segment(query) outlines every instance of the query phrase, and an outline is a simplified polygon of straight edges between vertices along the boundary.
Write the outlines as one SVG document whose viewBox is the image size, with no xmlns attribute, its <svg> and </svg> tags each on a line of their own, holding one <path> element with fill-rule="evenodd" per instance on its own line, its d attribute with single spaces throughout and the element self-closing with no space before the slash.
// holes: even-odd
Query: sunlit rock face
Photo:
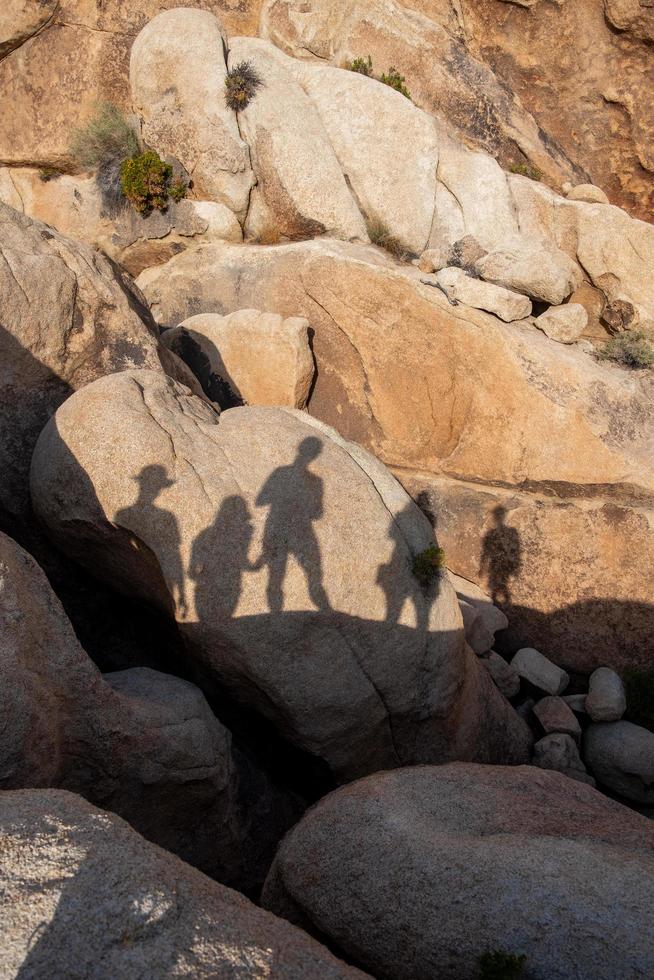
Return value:
<svg viewBox="0 0 654 980">
<path fill-rule="evenodd" d="M 466 647 L 456 595 L 445 573 L 423 587 L 412 572 L 414 558 L 434 544 L 430 524 L 382 464 L 314 419 L 290 409 L 237 408 L 219 414 L 179 384 L 150 372 L 126 372 L 106 377 L 67 401 L 40 437 L 30 480 L 35 509 L 58 545 L 121 590 L 139 595 L 175 616 L 193 657 L 202 665 L 206 684 L 227 687 L 233 698 L 268 718 L 286 738 L 327 762 L 340 779 L 405 762 L 464 757 L 523 759 L 529 740 L 526 730 Z"/>
</svg>

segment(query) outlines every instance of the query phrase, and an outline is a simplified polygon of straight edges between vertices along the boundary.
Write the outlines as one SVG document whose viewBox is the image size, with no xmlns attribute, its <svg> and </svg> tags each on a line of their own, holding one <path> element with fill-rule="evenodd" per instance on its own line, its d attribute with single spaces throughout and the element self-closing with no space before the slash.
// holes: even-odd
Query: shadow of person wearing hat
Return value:
<svg viewBox="0 0 654 980">
<path fill-rule="evenodd" d="M 187 615 L 187 606 L 183 568 L 180 552 L 180 536 L 178 523 L 174 514 L 157 504 L 156 501 L 162 491 L 174 485 L 174 481 L 168 478 L 165 467 L 159 464 L 151 464 L 144 467 L 134 479 L 139 485 L 139 493 L 135 503 L 122 509 L 115 515 L 114 523 L 128 529 L 157 555 L 164 547 L 166 559 L 164 574 L 173 601 L 182 615 Z"/>
<path fill-rule="evenodd" d="M 497 505 L 493 511 L 494 526 L 486 532 L 483 541 L 479 573 L 486 574 L 489 589 L 493 603 L 502 606 L 510 606 L 512 597 L 508 582 L 520 573 L 522 562 L 520 535 L 517 529 L 505 523 L 507 511 L 503 505 Z"/>
</svg>

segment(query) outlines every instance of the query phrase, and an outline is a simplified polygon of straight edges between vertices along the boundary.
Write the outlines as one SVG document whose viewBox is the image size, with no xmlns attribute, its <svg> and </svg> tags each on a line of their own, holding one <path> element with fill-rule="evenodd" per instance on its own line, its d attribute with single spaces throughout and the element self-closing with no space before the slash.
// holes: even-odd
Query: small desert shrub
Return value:
<svg viewBox="0 0 654 980">
<path fill-rule="evenodd" d="M 543 174 L 539 169 L 531 165 L 523 163 L 519 163 L 511 166 L 510 169 L 511 173 L 518 174 L 527 177 L 532 180 L 541 182 Z"/>
<path fill-rule="evenodd" d="M 73 132 L 69 154 L 82 169 L 97 170 L 111 162 L 120 161 L 138 154 L 139 150 L 138 138 L 134 130 L 119 108 L 113 104 L 104 103 L 97 106 L 94 114 L 84 126 L 80 127 Z"/>
<path fill-rule="evenodd" d="M 392 65 L 387 72 L 379 76 L 379 81 L 397 91 L 411 101 L 411 96 L 409 91 L 405 84 L 405 77 L 398 72 Z"/>
<path fill-rule="evenodd" d="M 369 55 L 365 58 L 356 58 L 345 65 L 346 69 L 353 72 L 362 74 L 368 77 L 371 77 L 373 68 L 371 56 Z"/>
<path fill-rule="evenodd" d="M 228 71 L 225 80 L 225 102 L 229 108 L 236 112 L 246 108 L 255 95 L 257 91 L 264 83 L 258 73 L 250 62 L 244 61 Z"/>
<path fill-rule="evenodd" d="M 147 215 L 154 209 L 164 210 L 167 206 L 169 197 L 179 201 L 186 194 L 186 187 L 181 180 L 171 184 L 173 168 L 170 164 L 163 162 L 155 151 L 151 150 L 125 160 L 120 167 L 120 183 L 125 196 L 139 213 Z"/>
<path fill-rule="evenodd" d="M 478 974 L 479 980 L 518 980 L 523 974 L 526 958 L 524 954 L 520 955 L 498 951 L 492 951 L 481 955 L 478 962 L 479 966 Z"/>
<path fill-rule="evenodd" d="M 48 182 L 61 176 L 61 171 L 54 167 L 44 167 L 39 170 L 39 177 L 42 182 Z"/>
<path fill-rule="evenodd" d="M 412 572 L 423 587 L 427 587 L 438 579 L 440 572 L 445 568 L 445 553 L 443 549 L 435 545 L 432 545 L 414 557 Z"/>
<path fill-rule="evenodd" d="M 634 723 L 654 732 L 654 669 L 644 669 L 628 668 L 624 673 L 624 679 L 627 707 L 625 717 Z"/>
<path fill-rule="evenodd" d="M 599 354 L 600 359 L 610 360 L 627 367 L 637 369 L 654 368 L 654 346 L 651 340 L 641 331 L 621 333 L 607 342 Z"/>
<path fill-rule="evenodd" d="M 173 201 L 178 202 L 185 198 L 187 193 L 188 187 L 182 179 L 177 179 L 170 185 L 169 192 L 169 196 Z"/>
<path fill-rule="evenodd" d="M 346 63 L 344 67 L 350 71 L 374 78 L 378 81 L 396 90 L 410 100 L 412 99 L 409 91 L 405 84 L 405 77 L 398 72 L 395 68 L 391 66 L 386 73 L 376 76 L 373 73 L 373 64 L 370 54 L 366 58 L 358 57 Z"/>
<path fill-rule="evenodd" d="M 398 238 L 392 235 L 386 225 L 380 219 L 374 218 L 368 220 L 366 223 L 368 235 L 372 243 L 384 249 L 397 258 L 405 261 L 408 257 L 408 253 Z"/>
</svg>

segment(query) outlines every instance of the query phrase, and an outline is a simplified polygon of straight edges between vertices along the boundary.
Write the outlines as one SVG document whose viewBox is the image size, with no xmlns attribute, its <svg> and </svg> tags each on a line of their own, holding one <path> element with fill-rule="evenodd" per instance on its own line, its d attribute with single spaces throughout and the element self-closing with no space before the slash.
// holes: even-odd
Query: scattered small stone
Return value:
<svg viewBox="0 0 654 980">
<path fill-rule="evenodd" d="M 448 267 L 455 267 L 463 269 L 472 269 L 475 263 L 488 253 L 472 235 L 468 235 L 451 244 L 425 250 L 422 254 L 418 263 L 420 270 L 426 273 L 436 272 Z"/>
<path fill-rule="evenodd" d="M 549 660 L 534 648 L 523 648 L 516 653 L 511 662 L 511 666 L 515 669 L 520 676 L 531 683 L 536 687 L 552 695 L 559 695 L 564 691 L 569 682 L 568 674 Z"/>
<path fill-rule="evenodd" d="M 464 621 L 464 628 L 467 642 L 478 656 L 482 656 L 492 649 L 496 632 L 507 628 L 508 620 L 504 613 L 493 603 L 489 595 L 477 585 L 451 572 L 450 577 L 455 589 Z"/>
<path fill-rule="evenodd" d="M 577 694 L 573 695 L 569 695 L 563 696 L 562 700 L 569 706 L 572 711 L 578 714 L 586 714 L 586 709 L 585 704 L 586 698 L 586 694 Z"/>
<path fill-rule="evenodd" d="M 577 746 L 574 740 L 570 735 L 562 733 L 552 733 L 535 743 L 533 764 L 541 768 L 560 772 L 569 777 L 594 786 L 596 781 L 588 774 L 579 754 Z"/>
<path fill-rule="evenodd" d="M 601 784 L 632 801 L 648 805 L 654 805 L 654 732 L 626 721 L 590 724 L 584 740 L 584 754 L 587 765 Z"/>
<path fill-rule="evenodd" d="M 570 735 L 579 743 L 581 735 L 581 728 L 571 709 L 562 698 L 555 696 L 549 696 L 536 703 L 533 710 L 544 730 L 547 734 L 554 733 L 562 733 Z"/>
<path fill-rule="evenodd" d="M 536 327 L 546 334 L 549 338 L 563 344 L 572 344 L 579 340 L 588 324 L 588 313 L 581 304 L 569 303 L 560 306 L 552 307 L 536 318 L 534 322 Z"/>
<path fill-rule="evenodd" d="M 613 333 L 619 333 L 626 330 L 633 329 L 638 326 L 640 319 L 638 312 L 632 303 L 626 300 L 619 299 L 615 299 L 606 301 L 599 319 Z"/>
<path fill-rule="evenodd" d="M 626 709 L 626 698 L 624 686 L 619 675 L 610 668 L 602 667 L 596 669 L 590 677 L 589 686 L 589 692 L 586 698 L 585 709 L 594 722 L 606 722 L 617 721 L 621 719 Z"/>
<path fill-rule="evenodd" d="M 600 188 L 593 184 L 585 183 L 573 187 L 565 193 L 568 200 L 591 203 L 608 204 L 610 203 L 606 193 Z"/>
<path fill-rule="evenodd" d="M 532 308 L 530 300 L 525 296 L 500 286 L 484 282 L 469 275 L 461 268 L 449 267 L 441 270 L 433 276 L 423 278 L 420 282 L 440 288 L 451 301 L 460 302 L 473 308 L 483 310 L 494 314 L 504 321 L 509 322 L 522 319 L 530 315 Z"/>
<path fill-rule="evenodd" d="M 494 651 L 491 651 L 490 655 L 486 658 L 482 659 L 481 662 L 488 671 L 498 689 L 506 698 L 511 698 L 518 694 L 520 687 L 520 678 L 516 672 L 507 661 Z"/>
</svg>

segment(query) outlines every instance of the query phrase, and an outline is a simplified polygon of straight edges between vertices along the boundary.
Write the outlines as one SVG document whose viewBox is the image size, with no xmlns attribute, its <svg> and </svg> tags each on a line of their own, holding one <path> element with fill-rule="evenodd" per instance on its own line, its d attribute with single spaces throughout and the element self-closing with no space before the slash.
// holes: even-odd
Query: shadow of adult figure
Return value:
<svg viewBox="0 0 654 980">
<path fill-rule="evenodd" d="M 131 530 L 138 537 L 144 537 L 164 543 L 166 554 L 166 580 L 173 599 L 182 615 L 187 614 L 187 607 L 183 569 L 180 552 L 180 535 L 177 519 L 173 513 L 156 504 L 156 500 L 164 489 L 174 485 L 174 481 L 168 478 L 165 467 L 159 464 L 151 464 L 144 467 L 135 479 L 139 486 L 139 493 L 135 503 L 118 511 L 113 523 Z"/>
<path fill-rule="evenodd" d="M 388 535 L 394 546 L 389 561 L 379 567 L 376 580 L 384 592 L 386 601 L 386 622 L 392 625 L 399 624 L 401 613 L 408 598 L 415 608 L 415 628 L 420 632 L 427 630 L 430 608 L 440 591 L 440 569 L 436 567 L 432 569 L 428 566 L 432 549 L 427 549 L 420 554 L 426 573 L 422 581 L 416 576 L 414 568 L 416 556 L 412 555 L 406 534 L 402 529 L 403 518 L 414 522 L 413 504 L 391 521 Z M 437 547 L 434 543 L 433 550 L 437 554 Z"/>
<path fill-rule="evenodd" d="M 261 555 L 255 565 L 256 570 L 267 564 L 269 571 L 267 596 L 270 613 L 282 612 L 283 605 L 283 583 L 289 556 L 293 555 L 304 571 L 311 599 L 319 610 L 330 610 L 331 606 L 322 582 L 322 565 L 319 545 L 313 524 L 323 516 L 323 479 L 308 468 L 323 450 L 318 437 L 309 436 L 301 442 L 294 462 L 287 466 L 279 467 L 268 477 L 257 498 L 256 505 L 269 508 L 264 530 Z"/>
<path fill-rule="evenodd" d="M 522 566 L 521 546 L 519 533 L 517 529 L 505 523 L 507 509 L 500 505 L 493 509 L 494 525 L 484 536 L 480 563 L 480 574 L 487 576 L 487 581 L 492 600 L 496 605 L 511 605 L 511 593 L 508 580 L 517 576 Z"/>
<path fill-rule="evenodd" d="M 217 609 L 226 620 L 235 612 L 242 589 L 242 578 L 244 571 L 257 571 L 257 564 L 250 561 L 248 554 L 253 534 L 253 527 L 248 508 L 243 498 L 235 494 L 224 499 L 212 524 L 199 534 L 193 544 L 188 574 L 195 582 L 195 602 L 197 615 L 200 621 L 215 619 Z M 204 568 L 215 568 L 215 554 L 222 555 L 220 575 L 218 582 L 213 576 L 208 581 L 204 577 Z"/>
</svg>

